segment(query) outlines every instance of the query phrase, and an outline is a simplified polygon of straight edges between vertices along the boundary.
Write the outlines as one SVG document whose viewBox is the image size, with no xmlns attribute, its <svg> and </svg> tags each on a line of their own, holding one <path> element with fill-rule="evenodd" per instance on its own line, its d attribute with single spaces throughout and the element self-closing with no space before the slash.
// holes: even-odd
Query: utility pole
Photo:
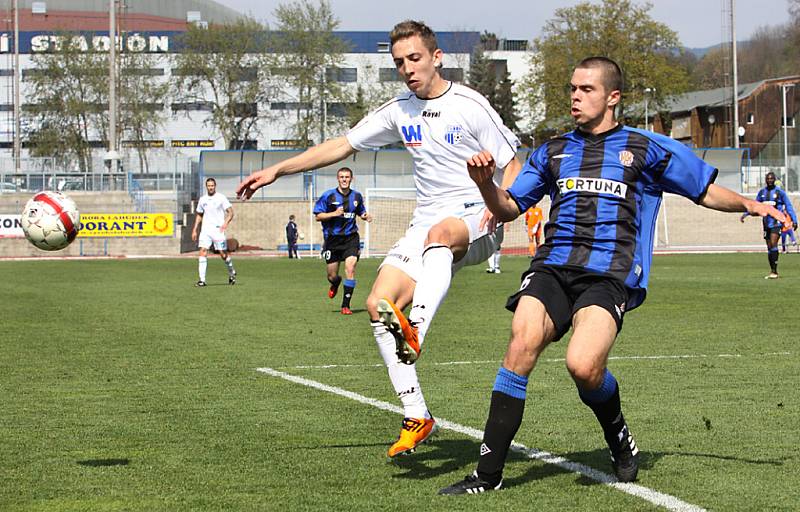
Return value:
<svg viewBox="0 0 800 512">
<path fill-rule="evenodd" d="M 117 130 L 116 121 L 117 108 L 116 103 L 116 47 L 117 43 L 116 30 L 116 0 L 110 0 L 109 5 L 109 38 L 110 42 L 109 49 L 109 132 L 108 136 L 109 144 L 108 152 L 106 157 L 109 162 L 109 187 L 114 178 L 113 174 L 116 170 L 119 156 L 116 150 L 117 146 L 116 134 Z"/>
<path fill-rule="evenodd" d="M 782 119 L 783 123 L 784 157 L 784 171 L 782 177 L 783 188 L 788 191 L 789 182 L 788 181 L 789 176 L 788 167 L 788 130 L 787 132 L 788 124 L 788 115 L 786 97 L 788 88 L 794 87 L 794 84 L 781 84 L 782 100 L 782 111 L 783 115 Z"/>
</svg>

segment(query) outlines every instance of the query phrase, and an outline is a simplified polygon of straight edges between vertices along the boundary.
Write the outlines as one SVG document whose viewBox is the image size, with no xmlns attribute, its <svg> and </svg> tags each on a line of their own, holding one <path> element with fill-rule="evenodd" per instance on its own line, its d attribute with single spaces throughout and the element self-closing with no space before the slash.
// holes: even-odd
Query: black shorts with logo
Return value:
<svg viewBox="0 0 800 512">
<path fill-rule="evenodd" d="M 322 253 L 322 258 L 328 263 L 338 262 L 343 261 L 349 257 L 354 256 L 360 258 L 360 238 L 358 232 L 348 235 L 333 235 L 328 237 L 325 241 Z"/>
<path fill-rule="evenodd" d="M 624 283 L 616 278 L 579 269 L 542 265 L 538 265 L 523 274 L 520 289 L 508 299 L 506 308 L 514 312 L 520 299 L 524 295 L 536 298 L 542 302 L 556 329 L 555 342 L 565 335 L 571 327 L 573 314 L 585 307 L 595 305 L 607 310 L 615 320 L 617 327 L 617 332 L 621 332 L 628 295 Z"/>
</svg>

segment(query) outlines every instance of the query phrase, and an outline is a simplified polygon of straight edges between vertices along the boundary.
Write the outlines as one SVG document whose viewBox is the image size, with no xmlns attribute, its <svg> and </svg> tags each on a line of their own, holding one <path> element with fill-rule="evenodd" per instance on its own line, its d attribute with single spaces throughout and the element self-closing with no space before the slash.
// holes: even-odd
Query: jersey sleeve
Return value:
<svg viewBox="0 0 800 512">
<path fill-rule="evenodd" d="M 546 159 L 547 143 L 537 149 L 526 162 L 522 169 L 508 191 L 514 201 L 515 201 L 520 212 L 523 212 L 536 205 L 544 196 L 547 191 L 546 168 Z"/>
<path fill-rule="evenodd" d="M 505 126 L 499 115 L 488 103 L 477 102 L 478 106 L 472 120 L 474 133 L 481 148 L 489 151 L 497 164 L 498 169 L 505 168 L 516 155 L 520 142 L 514 133 Z"/>
<path fill-rule="evenodd" d="M 223 207 L 224 212 L 225 211 L 230 208 L 232 208 L 232 205 L 229 200 L 226 196 L 222 195 L 221 198 L 222 199 L 221 203 Z"/>
<path fill-rule="evenodd" d="M 374 112 L 370 113 L 351 129 L 346 135 L 347 140 L 355 150 L 360 151 L 379 148 L 383 146 L 397 142 L 401 140 L 392 115 L 395 103 L 399 100 L 394 99 L 382 106 Z"/>
<path fill-rule="evenodd" d="M 719 171 L 698 157 L 686 146 L 665 136 L 650 139 L 656 144 L 651 144 L 648 153 L 648 165 L 644 172 L 650 173 L 650 178 L 664 191 L 677 194 L 688 198 L 698 204 L 710 186 L 715 180 Z"/>
<path fill-rule="evenodd" d="M 358 204 L 355 209 L 354 213 L 359 216 L 365 215 L 366 211 L 366 207 L 365 207 L 363 195 L 359 192 L 357 195 Z"/>
<path fill-rule="evenodd" d="M 327 213 L 327 207 L 328 193 L 326 192 L 317 200 L 313 209 L 313 214 Z"/>
<path fill-rule="evenodd" d="M 204 213 L 205 207 L 204 201 L 201 199 L 198 203 L 195 210 L 198 213 L 202 215 Z"/>
</svg>

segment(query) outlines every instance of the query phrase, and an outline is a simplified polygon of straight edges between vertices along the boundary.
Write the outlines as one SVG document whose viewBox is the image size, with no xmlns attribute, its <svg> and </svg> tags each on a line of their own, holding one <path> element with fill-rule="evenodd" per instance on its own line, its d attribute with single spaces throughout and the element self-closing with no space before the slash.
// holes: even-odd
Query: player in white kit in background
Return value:
<svg viewBox="0 0 800 512">
<path fill-rule="evenodd" d="M 207 258 L 208 250 L 213 245 L 220 255 L 227 268 L 229 277 L 229 284 L 233 286 L 236 282 L 236 274 L 231 257 L 228 252 L 225 231 L 234 217 L 232 205 L 224 195 L 216 191 L 216 179 L 208 177 L 205 181 L 207 194 L 201 197 L 197 204 L 195 221 L 192 232 L 192 241 L 198 241 L 199 249 L 198 271 L 199 279 L 195 286 L 206 287 Z"/>
<path fill-rule="evenodd" d="M 436 430 L 436 423 L 428 410 L 417 376 L 415 363 L 432 318 L 447 293 L 453 272 L 464 266 L 481 263 L 496 249 L 503 230 L 495 232 L 485 210 L 480 192 L 467 173 L 466 162 L 477 149 L 493 148 L 498 169 L 507 169 L 502 185 L 510 185 L 522 165 L 515 159 L 519 142 L 482 95 L 469 88 L 443 80 L 438 70 L 442 66 L 443 54 L 431 29 L 421 22 L 405 21 L 395 26 L 390 35 L 392 59 L 410 91 L 391 100 L 366 117 L 344 136 L 329 140 L 296 156 L 250 175 L 237 188 L 237 196 L 247 199 L 259 188 L 275 181 L 278 177 L 328 166 L 360 151 L 402 141 L 412 157 L 417 204 L 409 227 L 404 236 L 394 245 L 381 265 L 367 302 L 373 333 L 393 386 L 404 407 L 404 417 L 399 438 L 388 450 L 389 457 L 412 452 Z M 408 321 L 401 311 L 413 300 Z"/>
</svg>

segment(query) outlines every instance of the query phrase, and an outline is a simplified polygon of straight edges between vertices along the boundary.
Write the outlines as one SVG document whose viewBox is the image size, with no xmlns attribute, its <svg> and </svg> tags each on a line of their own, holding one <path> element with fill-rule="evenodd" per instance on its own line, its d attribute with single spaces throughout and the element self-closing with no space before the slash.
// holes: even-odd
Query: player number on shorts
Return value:
<svg viewBox="0 0 800 512">
<path fill-rule="evenodd" d="M 326 250 L 322 252 L 322 257 L 325 261 L 326 260 L 330 259 L 331 255 L 331 251 L 330 250 Z"/>
<path fill-rule="evenodd" d="M 519 289 L 519 291 L 525 290 L 528 286 L 534 274 L 535 273 L 530 273 L 530 274 L 526 276 L 523 280 Z"/>
</svg>

